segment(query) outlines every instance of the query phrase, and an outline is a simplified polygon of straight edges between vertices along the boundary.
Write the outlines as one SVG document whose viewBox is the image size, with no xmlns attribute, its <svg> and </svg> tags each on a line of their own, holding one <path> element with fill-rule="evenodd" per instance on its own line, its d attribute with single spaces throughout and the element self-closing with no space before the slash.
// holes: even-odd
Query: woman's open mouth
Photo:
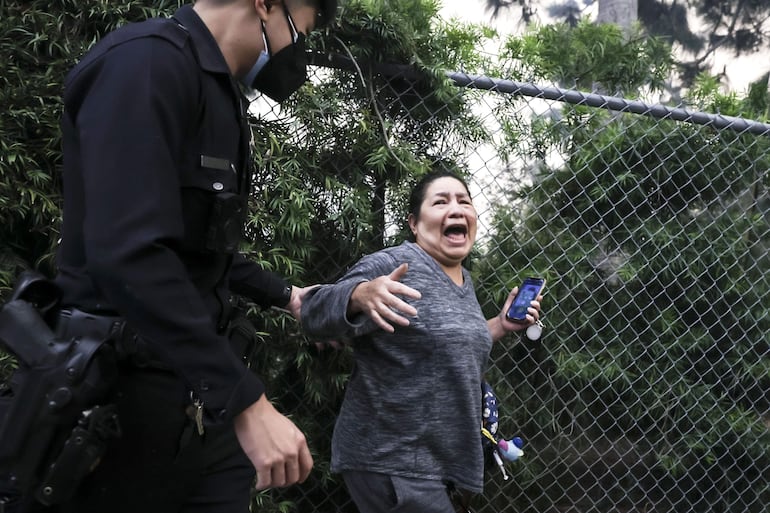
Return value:
<svg viewBox="0 0 770 513">
<path fill-rule="evenodd" d="M 453 225 L 448 227 L 444 230 L 443 234 L 450 242 L 455 243 L 464 243 L 467 239 L 468 230 L 467 226 L 463 225 Z"/>
</svg>

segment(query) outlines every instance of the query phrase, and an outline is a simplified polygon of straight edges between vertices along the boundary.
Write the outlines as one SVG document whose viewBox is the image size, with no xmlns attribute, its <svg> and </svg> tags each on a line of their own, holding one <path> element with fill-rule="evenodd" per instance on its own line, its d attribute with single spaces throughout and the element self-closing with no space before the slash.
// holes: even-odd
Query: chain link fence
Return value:
<svg viewBox="0 0 770 513">
<path fill-rule="evenodd" d="M 714 113 L 726 99 L 694 98 L 690 109 L 665 107 L 652 98 L 642 101 L 459 73 L 438 73 L 415 66 L 371 65 L 339 57 L 317 56 L 312 88 L 306 88 L 279 109 L 259 98 L 253 103 L 256 156 L 255 192 L 247 232 L 254 243 L 250 255 L 306 284 L 333 281 L 361 256 L 401 240 L 405 199 L 416 175 L 438 162 L 466 172 L 480 220 L 476 247 L 468 261 L 480 303 L 488 317 L 497 314 L 509 290 L 528 275 L 543 275 L 548 281 L 543 309 L 544 337 L 537 343 L 511 336 L 495 343 L 486 377 L 500 399 L 501 435 L 524 439 L 524 457 L 506 465 L 508 480 L 493 463 L 486 471 L 485 493 L 473 499 L 472 511 L 539 513 L 767 513 L 770 505 L 770 194 L 770 125 Z M 285 314 L 270 312 L 252 316 L 265 336 L 253 363 L 281 411 L 287 412 L 307 436 L 317 464 L 305 484 L 255 495 L 254 510 L 262 512 L 357 513 L 339 477 L 329 472 L 331 434 L 352 363 L 348 349 L 318 349 Z M 76 39 L 95 40 L 128 12 L 146 17 L 141 3 L 130 2 L 117 14 L 102 13 L 105 2 L 95 2 L 78 17 L 85 30 L 71 41 L 66 31 L 73 16 L 44 12 L 54 25 L 36 22 L 15 33 L 9 77 L 32 72 L 20 95 L 8 81 L 9 99 L 26 95 L 36 104 L 51 101 L 70 52 L 83 49 Z M 57 158 L 58 135 L 45 135 L 55 109 L 20 102 L 13 110 L 23 142 L 39 149 L 24 158 L 43 168 Z M 47 235 L 56 231 L 53 199 L 41 210 L 30 207 L 44 185 L 34 184 L 19 207 L 23 225 L 41 236 L 17 258 L 47 254 Z M 375 23 L 356 36 L 364 55 L 398 38 Z M 20 14 L 31 23 L 37 10 L 32 4 Z M 441 436 L 441 428 L 425 418 L 432 434 Z M 328 45 L 345 45 L 344 30 Z M 45 185 L 49 177 L 42 171 L 31 178 Z M 10 240 L 11 254 L 28 242 Z M 24 209 L 43 212 L 28 221 Z M 0 367 L 11 368 L 11 358 L 2 357 Z M 21 183 L 12 165 L 10 183 Z M 9 122 L 12 147 L 17 134 Z"/>
<path fill-rule="evenodd" d="M 453 163 L 467 172 L 480 220 L 476 248 L 467 264 L 473 274 L 480 302 L 488 316 L 496 315 L 509 289 L 530 273 L 546 276 L 548 283 L 543 309 L 546 332 L 538 343 L 511 338 L 496 343 L 487 375 L 501 402 L 501 434 L 523 437 L 525 456 L 507 466 L 508 480 L 493 464 L 487 468 L 485 494 L 473 500 L 474 512 L 672 512 L 767 512 L 770 501 L 770 281 L 767 251 L 770 240 L 769 125 L 749 120 L 571 90 L 451 73 L 442 78 L 452 87 L 438 94 L 403 70 L 364 70 L 354 64 L 316 70 L 321 89 L 326 80 L 361 86 L 360 104 L 351 101 L 349 119 L 333 120 L 341 127 L 366 122 L 378 124 L 380 139 L 366 159 L 343 158 L 339 149 L 326 149 L 317 172 L 327 176 L 354 176 L 345 165 L 376 166 L 370 156 L 381 153 L 388 166 L 406 166 L 409 153 Z M 315 200 L 344 217 L 344 198 L 363 186 L 375 218 L 347 219 L 351 226 L 360 221 L 380 237 L 370 246 L 350 242 L 367 238 L 356 232 L 316 239 L 318 281 L 334 280 L 363 253 L 397 240 L 401 225 L 401 195 L 411 181 L 396 177 L 350 185 L 339 194 L 315 192 Z M 285 408 L 299 416 L 310 407 L 316 428 L 305 425 L 317 454 L 315 477 L 296 489 L 270 493 L 285 510 L 356 512 L 339 479 L 328 473 L 328 448 L 338 401 L 309 404 L 306 388 L 296 389 L 297 373 L 277 374 Z M 342 389 L 351 361 L 344 350 L 313 360 L 319 374 Z M 296 145 L 303 146 L 310 136 L 295 122 Z"/>
</svg>

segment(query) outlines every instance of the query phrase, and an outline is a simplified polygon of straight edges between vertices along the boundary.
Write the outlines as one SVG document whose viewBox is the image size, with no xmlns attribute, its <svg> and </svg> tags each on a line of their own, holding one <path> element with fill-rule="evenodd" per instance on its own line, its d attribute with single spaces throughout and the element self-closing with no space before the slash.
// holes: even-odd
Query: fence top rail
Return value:
<svg viewBox="0 0 770 513">
<path fill-rule="evenodd" d="M 748 132 L 757 135 L 770 136 L 770 124 L 737 117 L 694 111 L 657 104 L 649 104 L 639 101 L 555 87 L 544 87 L 533 84 L 493 78 L 456 72 L 445 73 L 457 86 L 489 90 L 564 102 L 576 105 L 584 105 L 616 111 L 627 112 L 649 116 L 659 119 L 669 119 L 722 129 L 727 129 L 742 133 Z"/>
<path fill-rule="evenodd" d="M 445 75 L 459 87 L 475 88 L 510 94 L 514 94 L 606 109 L 621 112 L 629 112 L 659 119 L 669 119 L 721 129 L 727 129 L 740 133 L 749 133 L 762 136 L 770 136 L 770 124 L 742 118 L 666 106 L 661 104 L 649 104 L 639 101 L 563 88 L 539 86 L 535 84 L 456 72 L 446 71 Z M 331 53 L 327 54 L 311 53 L 309 56 L 311 64 L 361 73 L 361 69 L 370 69 L 377 73 L 389 76 L 396 76 L 417 81 L 425 77 L 414 66 L 360 61 L 342 55 Z"/>
</svg>

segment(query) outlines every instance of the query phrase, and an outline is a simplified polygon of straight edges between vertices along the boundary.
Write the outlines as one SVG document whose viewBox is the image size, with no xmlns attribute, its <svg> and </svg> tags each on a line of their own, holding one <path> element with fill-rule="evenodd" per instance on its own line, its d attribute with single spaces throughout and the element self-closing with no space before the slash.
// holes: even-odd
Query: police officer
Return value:
<svg viewBox="0 0 770 513">
<path fill-rule="evenodd" d="M 249 130 L 242 87 L 257 89 L 277 101 L 283 101 L 306 81 L 305 35 L 333 19 L 337 0 L 198 0 L 179 9 L 171 19 L 154 19 L 124 27 L 105 36 L 67 76 L 64 95 L 63 136 L 64 166 L 64 215 L 56 281 L 64 291 L 63 305 L 69 310 L 120 319 L 124 336 L 117 388 L 112 399 L 117 406 L 123 436 L 110 444 L 100 464 L 79 487 L 75 498 L 61 509 L 71 512 L 210 512 L 247 513 L 256 470 L 256 488 L 281 487 L 304 481 L 313 463 L 303 434 L 265 398 L 262 381 L 247 369 L 225 335 L 229 314 L 228 297 L 233 293 L 246 296 L 262 306 L 286 308 L 298 319 L 305 288 L 295 287 L 237 254 L 249 182 Z M 77 335 L 78 325 L 73 320 L 67 335 Z"/>
</svg>

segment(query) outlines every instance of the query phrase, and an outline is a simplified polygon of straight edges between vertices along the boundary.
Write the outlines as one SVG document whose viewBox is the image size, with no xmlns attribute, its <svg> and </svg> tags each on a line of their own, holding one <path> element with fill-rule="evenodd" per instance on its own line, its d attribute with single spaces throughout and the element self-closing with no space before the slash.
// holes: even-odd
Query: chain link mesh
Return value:
<svg viewBox="0 0 770 513">
<path fill-rule="evenodd" d="M 496 315 L 509 290 L 529 274 L 539 274 L 549 279 L 543 309 L 544 337 L 538 342 L 508 338 L 496 343 L 487 375 L 501 402 L 501 433 L 524 438 L 524 457 L 507 465 L 508 481 L 493 464 L 487 469 L 485 493 L 472 502 L 474 512 L 766 512 L 770 499 L 770 304 L 767 248 L 770 235 L 768 124 L 577 91 L 450 73 L 440 96 L 407 74 L 375 79 L 364 70 L 316 68 L 317 98 L 324 98 L 323 85 L 334 80 L 366 92 L 342 117 L 328 122 L 343 126 L 368 123 L 379 127 L 370 154 L 355 158 L 343 148 L 325 149 L 317 173 L 344 182 L 357 174 L 345 167 L 355 161 L 365 182 L 331 190 L 309 182 L 306 187 L 318 204 L 339 213 L 337 237 L 314 238 L 316 281 L 334 280 L 366 250 L 363 232 L 379 234 L 379 245 L 391 243 L 401 228 L 402 194 L 410 182 L 392 170 L 413 156 L 456 163 L 467 172 L 479 217 L 477 246 L 468 262 L 485 314 Z M 332 400 L 311 402 L 289 362 L 271 362 L 273 389 L 287 390 L 281 398 L 286 409 L 300 417 L 303 409 L 312 408 L 312 420 L 302 421 L 317 455 L 315 476 L 292 490 L 270 492 L 283 509 L 301 511 L 356 511 L 337 476 L 328 474 L 328 453 L 333 423 L 351 358 L 344 350 L 311 357 L 315 383 Z M 348 219 L 350 198 L 363 186 L 373 216 Z M 298 146 L 319 144 L 299 122 L 291 136 Z M 361 168 L 377 168 L 377 154 L 395 178 L 384 182 Z"/>
</svg>

